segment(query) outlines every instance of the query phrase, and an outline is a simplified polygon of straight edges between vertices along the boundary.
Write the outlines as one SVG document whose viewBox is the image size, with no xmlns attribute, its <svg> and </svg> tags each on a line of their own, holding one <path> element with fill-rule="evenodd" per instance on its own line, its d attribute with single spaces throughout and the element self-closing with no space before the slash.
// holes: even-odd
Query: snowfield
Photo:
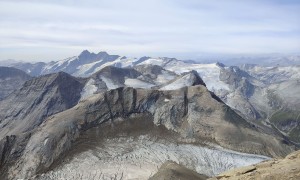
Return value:
<svg viewBox="0 0 300 180">
<path fill-rule="evenodd" d="M 192 71 L 193 70 L 197 71 L 200 76 L 206 84 L 207 88 L 212 91 L 223 90 L 230 90 L 229 86 L 225 83 L 219 80 L 220 72 L 220 67 L 216 63 L 212 64 L 191 64 L 182 62 L 182 64 L 180 65 L 174 64 L 176 65 L 168 65 L 165 67 L 164 68 L 168 70 L 173 71 L 179 74 L 186 72 Z"/>
<path fill-rule="evenodd" d="M 109 91 L 111 89 L 115 89 L 119 87 L 120 87 L 120 86 L 116 84 L 109 78 L 102 76 L 101 77 L 101 78 L 105 83 Z"/>
<path fill-rule="evenodd" d="M 179 89 L 186 86 L 191 86 L 193 82 L 192 79 L 193 78 L 191 74 L 186 74 L 188 75 L 185 75 L 181 78 L 180 78 L 169 84 L 168 84 L 160 89 L 161 90 L 174 90 Z"/>
<path fill-rule="evenodd" d="M 126 77 L 125 82 L 124 84 L 129 87 L 138 88 L 142 88 L 149 89 L 154 86 L 156 85 L 142 81 L 138 79 L 135 79 L 127 78 Z"/>
<path fill-rule="evenodd" d="M 94 79 L 90 79 L 86 84 L 81 93 L 81 100 L 84 99 L 85 99 L 91 96 L 96 92 L 98 88 L 94 85 L 95 81 Z"/>
<path fill-rule="evenodd" d="M 37 179 L 75 179 L 79 178 L 86 179 L 109 179 L 113 178 L 120 179 L 147 179 L 155 173 L 156 173 L 161 164 L 168 160 L 172 160 L 187 167 L 195 170 L 199 173 L 205 174 L 211 176 L 215 175 L 232 168 L 254 164 L 267 159 L 269 157 L 241 153 L 220 148 L 211 148 L 188 144 L 177 144 L 161 140 L 155 141 L 151 140 L 147 135 L 141 135 L 136 139 L 128 137 L 115 138 L 111 139 L 106 139 L 103 144 L 92 148 L 93 144 L 85 144 L 90 148 L 72 158 L 71 158 L 61 165 L 50 171 L 42 175 Z"/>
</svg>

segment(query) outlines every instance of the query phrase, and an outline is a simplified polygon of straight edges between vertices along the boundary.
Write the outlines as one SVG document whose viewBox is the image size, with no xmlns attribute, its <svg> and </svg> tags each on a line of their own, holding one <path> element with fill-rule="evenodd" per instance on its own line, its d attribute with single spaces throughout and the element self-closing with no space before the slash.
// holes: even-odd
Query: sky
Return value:
<svg viewBox="0 0 300 180">
<path fill-rule="evenodd" d="M 207 54 L 254 54 L 277 53 L 300 53 L 300 0 L 188 0 L 52 0 L 0 0 L 0 60 L 15 59 L 29 61 L 46 61 L 63 59 L 75 55 L 86 49 L 92 52 L 106 51 L 110 54 L 114 54 L 138 57 L 143 56 L 162 56 L 175 57 L 183 59 L 195 59 Z"/>
</svg>

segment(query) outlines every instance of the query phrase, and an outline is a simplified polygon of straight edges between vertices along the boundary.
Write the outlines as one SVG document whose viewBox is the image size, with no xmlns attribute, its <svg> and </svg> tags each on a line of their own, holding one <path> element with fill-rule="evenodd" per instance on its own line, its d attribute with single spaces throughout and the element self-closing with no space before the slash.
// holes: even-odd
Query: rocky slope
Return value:
<svg viewBox="0 0 300 180">
<path fill-rule="evenodd" d="M 124 121 L 129 117 L 136 114 L 148 114 L 152 122 L 157 126 L 161 125 L 172 131 L 177 132 L 180 136 L 178 142 L 191 142 L 195 143 L 208 142 L 212 142 L 226 148 L 244 152 L 263 154 L 271 156 L 283 155 L 289 153 L 293 148 L 287 145 L 283 144 L 279 137 L 261 132 L 259 128 L 255 127 L 248 123 L 222 102 L 202 85 L 187 87 L 171 91 L 165 91 L 125 88 L 120 88 L 95 95 L 82 101 L 74 107 L 50 117 L 43 123 L 31 137 L 21 157 L 13 167 L 9 171 L 9 177 L 17 177 L 22 178 L 31 176 L 50 167 L 54 160 L 58 159 L 62 153 L 66 152 L 72 147 L 72 143 L 80 136 L 81 132 L 93 127 L 106 123 L 113 125 L 113 124 Z"/>
<path fill-rule="evenodd" d="M 290 154 L 284 158 L 282 159 L 274 159 L 266 161 L 253 165 L 245 167 L 235 169 L 222 173 L 214 178 L 211 178 L 211 180 L 218 180 L 216 179 L 225 180 L 235 180 L 266 179 L 280 180 L 285 179 L 297 180 L 300 179 L 300 151 L 297 151 Z"/>
<path fill-rule="evenodd" d="M 44 118 L 72 107 L 72 106 L 76 105 L 80 98 L 80 93 L 83 87 L 83 84 L 75 78 L 65 73 L 61 72 L 60 73 L 47 75 L 27 81 L 22 87 L 0 102 L 0 137 L 4 137 L 9 135 L 13 135 L 29 131 L 33 129 L 37 126 L 43 122 Z"/>
<path fill-rule="evenodd" d="M 299 117 L 300 97 L 296 94 L 299 94 L 300 90 L 299 84 L 300 80 L 299 66 L 275 67 L 263 67 L 255 65 L 245 65 L 241 67 L 251 75 L 264 84 L 262 85 L 255 84 L 253 94 L 248 100 L 248 101 L 256 111 L 258 119 L 261 119 L 263 123 L 269 126 L 273 126 L 283 134 L 287 136 L 291 140 L 297 143 L 300 143 L 299 139 L 300 135 L 299 132 L 300 124 Z"/>
<path fill-rule="evenodd" d="M 51 74 L 43 76 L 26 81 L 22 87 L 11 94 L 6 98 L 0 102 L 0 152 L 1 156 L 0 161 L 0 168 L 2 172 L 5 172 L 12 163 L 21 156 L 31 135 L 35 130 L 45 119 L 47 117 L 53 114 L 63 111 L 76 105 L 80 98 L 80 94 L 82 90 L 84 82 L 82 82 L 71 76 L 62 72 L 55 74 Z M 3 177 L 4 173 L 1 173 L 1 180 Z"/>
<path fill-rule="evenodd" d="M 15 90 L 21 88 L 25 81 L 26 81 L 32 78 L 29 75 L 22 71 L 18 69 L 10 67 L 1 67 L 0 65 L 0 100 L 4 99 L 6 97 L 10 94 Z"/>
</svg>

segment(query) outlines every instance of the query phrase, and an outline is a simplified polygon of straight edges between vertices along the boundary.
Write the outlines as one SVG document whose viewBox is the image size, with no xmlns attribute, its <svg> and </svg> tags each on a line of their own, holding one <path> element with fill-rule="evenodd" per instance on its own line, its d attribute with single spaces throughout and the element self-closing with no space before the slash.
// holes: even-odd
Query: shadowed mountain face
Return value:
<svg viewBox="0 0 300 180">
<path fill-rule="evenodd" d="M 61 72 L 61 73 L 47 75 L 27 81 L 22 87 L 0 102 L 0 126 L 1 130 L 0 133 L 0 137 L 4 137 L 8 135 L 13 135 L 21 133 L 26 132 L 33 129 L 39 125 L 43 122 L 44 118 L 51 115 L 62 111 L 72 107 L 77 104 L 80 98 L 80 93 L 83 87 L 83 84 L 73 77 L 65 73 Z"/>
<path fill-rule="evenodd" d="M 65 110 L 72 107 L 78 103 L 83 86 L 84 83 L 65 73 L 61 72 L 56 74 L 51 74 L 32 79 L 26 82 L 22 87 L 11 94 L 6 98 L 0 102 L 0 155 L 1 153 L 0 165 L 1 171 L 5 172 L 12 163 L 22 155 L 23 150 L 24 150 L 31 135 L 35 130 L 45 119 L 47 117 L 51 115 Z M 1 178 L 3 178 L 4 173 L 1 173 Z"/>
<path fill-rule="evenodd" d="M 22 71 L 18 69 L 10 67 L 0 67 L 0 100 L 4 99 L 6 97 L 10 94 L 15 90 L 21 88 L 25 81 L 26 81 L 32 78 L 29 75 Z"/>
</svg>

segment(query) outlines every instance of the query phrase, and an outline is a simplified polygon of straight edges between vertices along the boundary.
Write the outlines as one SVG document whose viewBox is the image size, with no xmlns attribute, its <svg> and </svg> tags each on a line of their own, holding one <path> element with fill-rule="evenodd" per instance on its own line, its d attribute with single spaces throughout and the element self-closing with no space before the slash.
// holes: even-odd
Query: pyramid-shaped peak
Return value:
<svg viewBox="0 0 300 180">
<path fill-rule="evenodd" d="M 105 51 L 101 51 L 97 54 L 100 55 L 110 55 Z"/>
<path fill-rule="evenodd" d="M 83 56 L 91 54 L 88 50 L 85 50 L 81 52 L 79 56 Z"/>
</svg>

